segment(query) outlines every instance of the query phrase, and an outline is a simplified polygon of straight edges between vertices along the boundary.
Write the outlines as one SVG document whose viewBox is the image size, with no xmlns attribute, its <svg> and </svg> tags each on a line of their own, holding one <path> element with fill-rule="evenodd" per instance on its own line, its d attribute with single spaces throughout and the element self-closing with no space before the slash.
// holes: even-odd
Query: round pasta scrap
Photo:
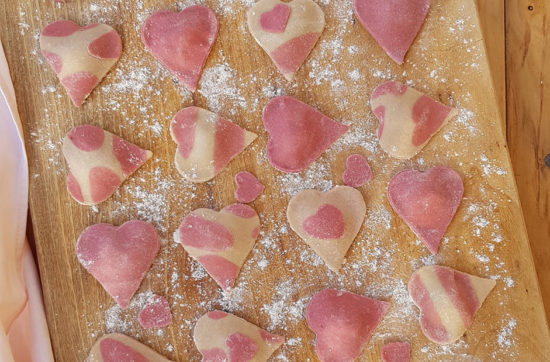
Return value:
<svg viewBox="0 0 550 362">
<path fill-rule="evenodd" d="M 143 328 L 149 329 L 158 328 L 164 328 L 172 323 L 172 317 L 169 305 L 167 300 L 162 296 L 156 295 L 152 295 L 147 301 L 145 306 L 140 312 L 138 316 L 138 320 L 140 324 Z"/>
<path fill-rule="evenodd" d="M 342 179 L 345 185 L 353 187 L 360 187 L 364 185 L 372 178 L 373 174 L 371 169 L 366 159 L 362 156 L 358 154 L 352 154 L 347 158 L 346 163 L 346 169 L 342 175 Z"/>
</svg>

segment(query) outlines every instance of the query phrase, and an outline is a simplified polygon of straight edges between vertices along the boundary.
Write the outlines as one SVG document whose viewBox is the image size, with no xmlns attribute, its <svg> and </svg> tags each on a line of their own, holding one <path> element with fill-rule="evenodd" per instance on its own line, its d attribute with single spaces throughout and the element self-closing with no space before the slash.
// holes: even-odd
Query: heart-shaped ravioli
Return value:
<svg viewBox="0 0 550 362">
<path fill-rule="evenodd" d="M 403 64 L 405 56 L 417 35 L 428 13 L 430 5 L 430 0 L 353 0 L 353 6 L 355 15 L 363 26 L 373 37 L 392 59 L 399 64 Z"/>
<path fill-rule="evenodd" d="M 330 269 L 336 272 L 340 269 L 344 258 L 349 248 L 359 231 L 365 217 L 366 207 L 362 194 L 356 189 L 346 186 L 337 186 L 328 192 L 322 192 L 314 190 L 306 190 L 299 193 L 290 200 L 287 210 L 287 218 L 291 227 L 327 264 Z"/>
<path fill-rule="evenodd" d="M 453 218 L 462 199 L 464 189 L 462 179 L 456 171 L 439 165 L 424 172 L 413 170 L 406 170 L 398 173 L 391 179 L 388 188 L 388 198 L 391 206 L 428 248 L 433 254 L 437 253 L 442 238 Z"/>
<path fill-rule="evenodd" d="M 195 344 L 203 357 L 202 361 L 209 361 L 213 362 L 220 361 L 265 362 L 284 341 L 283 337 L 272 334 L 242 319 L 230 314 L 220 311 L 212 311 L 202 316 L 197 322 L 194 328 L 193 336 Z"/>
<path fill-rule="evenodd" d="M 245 171 L 242 171 L 235 175 L 234 181 L 235 179 L 236 189 L 234 195 L 238 202 L 243 203 L 249 203 L 253 201 L 262 193 L 264 189 L 264 185 L 260 183 L 256 177 L 250 173 Z"/>
<path fill-rule="evenodd" d="M 308 105 L 288 96 L 282 96 L 271 99 L 263 109 L 263 120 L 264 126 L 269 135 L 269 140 L 267 146 L 267 156 L 271 164 L 276 168 L 285 172 L 300 172 L 307 167 L 348 130 L 348 127 L 329 118 Z"/>
<path fill-rule="evenodd" d="M 105 335 L 98 339 L 92 347 L 86 362 L 119 362 L 123 361 L 142 362 L 154 361 L 157 362 L 170 362 L 170 361 L 148 347 L 133 339 L 124 335 L 116 333 Z"/>
<path fill-rule="evenodd" d="M 409 159 L 417 154 L 429 141 L 447 122 L 458 114 L 457 110 L 444 105 L 416 90 L 398 82 L 390 81 L 380 85 L 373 91 L 370 102 L 372 110 L 380 122 L 377 134 L 381 148 L 391 156 L 400 159 Z"/>
<path fill-rule="evenodd" d="M 174 12 L 167 10 L 155 12 L 146 19 L 141 30 L 141 38 L 147 50 L 156 58 L 191 91 L 195 91 L 203 68 L 217 35 L 218 27 L 218 21 L 213 11 L 203 5 L 195 5 L 186 8 L 179 12 Z"/>
<path fill-rule="evenodd" d="M 192 182 L 198 183 L 207 181 L 213 178 L 235 157 L 256 139 L 256 134 L 247 131 L 214 113 L 201 108 L 192 106 L 182 109 L 177 113 L 172 121 L 170 129 L 173 140 L 179 145 L 175 157 L 175 163 L 178 170 L 183 177 Z"/>
<path fill-rule="evenodd" d="M 95 205 L 107 199 L 121 183 L 146 162 L 152 156 L 152 152 L 142 149 L 135 145 L 97 127 L 89 125 L 83 125 L 72 128 L 63 140 L 63 153 L 69 167 L 70 171 L 67 177 L 67 188 L 71 196 L 78 202 L 85 205 Z"/>
<path fill-rule="evenodd" d="M 86 98 L 118 60 L 122 51 L 122 45 L 120 37 L 113 28 L 105 24 L 93 24 L 85 27 L 81 27 L 73 22 L 66 20 L 60 20 L 46 26 L 40 34 L 40 47 L 42 53 L 55 72 L 68 93 L 74 105 L 78 107 L 83 103 Z"/>
<path fill-rule="evenodd" d="M 179 228 L 174 234 L 175 241 L 181 244 L 190 256 L 200 263 L 222 289 L 226 290 L 233 286 L 240 270 L 247 256 L 252 249 L 259 234 L 260 226 L 260 220 L 254 209 L 245 204 L 230 204 L 219 212 L 209 209 L 196 209 L 183 219 Z"/>
<path fill-rule="evenodd" d="M 76 254 L 79 261 L 82 265 L 105 289 L 122 309 L 126 308 L 156 256 L 159 248 L 159 239 L 155 228 L 147 222 L 132 220 L 118 227 L 108 224 L 96 224 L 88 227 L 81 233 L 76 244 Z"/>
<path fill-rule="evenodd" d="M 421 328 L 425 336 L 432 341 L 439 344 L 449 344 L 460 338 L 471 325 L 475 314 L 496 284 L 495 280 L 482 278 L 465 273 L 446 267 L 435 265 L 429 265 L 422 268 L 413 273 L 408 285 L 409 293 L 413 301 L 419 308 L 421 312 L 420 320 Z"/>
<path fill-rule="evenodd" d="M 307 57 L 323 31 L 325 23 L 324 14 L 320 7 L 311 0 L 296 0 L 289 2 L 284 2 L 277 0 L 262 0 L 257 2 L 249 9 L 247 17 L 249 31 L 258 43 L 266 52 L 286 79 L 290 81 L 294 78 L 295 74 Z"/>
<path fill-rule="evenodd" d="M 316 335 L 315 350 L 321 362 L 346 361 L 352 361 L 359 356 L 363 347 L 367 344 L 375 329 L 382 319 L 389 307 L 389 303 L 376 300 L 348 292 L 331 289 L 327 289 L 316 294 L 308 304 L 306 312 L 307 323 Z"/>
</svg>

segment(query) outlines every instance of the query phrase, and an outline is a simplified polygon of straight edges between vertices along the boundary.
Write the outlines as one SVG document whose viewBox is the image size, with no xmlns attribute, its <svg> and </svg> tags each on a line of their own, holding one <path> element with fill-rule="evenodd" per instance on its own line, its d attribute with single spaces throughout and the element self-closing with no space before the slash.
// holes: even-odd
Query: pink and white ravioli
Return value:
<svg viewBox="0 0 550 362">
<path fill-rule="evenodd" d="M 85 27 L 81 27 L 70 20 L 60 20 L 46 26 L 40 34 L 40 47 L 42 53 L 55 72 L 68 93 L 74 105 L 78 107 L 83 103 L 86 98 L 118 60 L 122 51 L 122 43 L 119 34 L 111 27 L 105 24 L 92 24 Z"/>
<path fill-rule="evenodd" d="M 405 56 L 417 35 L 428 13 L 430 5 L 430 0 L 353 0 L 353 6 L 355 15 L 363 26 L 373 37 L 392 59 L 399 64 L 403 64 Z"/>
<path fill-rule="evenodd" d="M 203 315 L 197 322 L 194 328 L 193 338 L 196 346 L 202 355 L 202 362 L 265 362 L 284 341 L 283 337 L 272 334 L 240 318 L 222 311 L 216 310 Z"/>
<path fill-rule="evenodd" d="M 337 186 L 327 192 L 322 192 L 314 190 L 306 190 L 299 193 L 290 200 L 287 210 L 287 218 L 291 227 L 326 263 L 330 269 L 336 272 L 340 269 L 344 258 L 348 250 L 360 229 L 366 213 L 366 204 L 360 191 L 347 186 Z"/>
<path fill-rule="evenodd" d="M 109 224 L 97 224 L 87 227 L 78 238 L 76 245 L 76 256 L 82 265 L 103 287 L 123 310 L 128 306 L 130 300 L 138 288 L 156 256 L 160 245 L 158 235 L 155 228 L 147 222 L 136 220 L 127 222 L 118 228 Z"/>
<path fill-rule="evenodd" d="M 347 131 L 348 127 L 331 119 L 310 106 L 290 96 L 282 96 L 271 99 L 264 108 L 262 117 L 264 126 L 269 135 L 269 139 L 266 147 L 268 160 L 276 168 L 285 172 L 300 172 L 306 168 Z"/>
<path fill-rule="evenodd" d="M 408 284 L 409 293 L 413 301 L 419 308 L 421 312 L 420 321 L 421 328 L 425 336 L 430 340 L 439 344 L 449 344 L 460 338 L 471 325 L 475 314 L 496 284 L 494 280 L 482 278 L 465 273 L 446 267 L 435 265 L 428 265 L 414 272 Z"/>
<path fill-rule="evenodd" d="M 285 2 L 278 0 L 259 0 L 249 10 L 247 16 L 249 30 L 260 46 L 264 49 L 287 80 L 292 81 L 295 74 L 307 57 L 323 31 L 325 23 L 324 14 L 320 7 L 313 0 L 294 0 L 290 2 Z"/>
<path fill-rule="evenodd" d="M 235 157 L 256 139 L 257 135 L 244 129 L 214 113 L 201 108 L 192 106 L 182 109 L 175 115 L 170 127 L 172 138 L 178 145 L 175 157 L 176 167 L 182 176 L 192 182 L 199 183 L 207 181 L 213 178 Z"/>
<path fill-rule="evenodd" d="M 125 362 L 129 361 L 134 362 L 171 362 L 150 348 L 127 336 L 117 333 L 113 333 L 102 336 L 94 343 L 86 360 L 88 362 Z"/>
<path fill-rule="evenodd" d="M 192 92 L 195 91 L 203 68 L 216 38 L 218 30 L 218 21 L 213 11 L 201 4 L 188 7 L 177 13 L 167 10 L 158 11 L 149 16 L 144 22 L 141 32 L 141 38 L 147 50 L 157 59 Z"/>
<path fill-rule="evenodd" d="M 393 343 L 388 343 L 383 346 L 381 352 L 382 362 L 410 362 L 410 347 L 409 343 L 405 342 L 391 342 Z"/>
<path fill-rule="evenodd" d="M 433 254 L 437 253 L 442 238 L 453 218 L 463 197 L 464 187 L 460 175 L 455 171 L 447 167 L 440 166 L 432 168 L 425 172 L 410 170 L 401 171 L 392 178 L 388 186 L 388 198 L 391 206 L 428 248 Z"/>
<path fill-rule="evenodd" d="M 138 320 L 141 326 L 148 329 L 157 328 L 164 328 L 172 323 L 172 317 L 168 301 L 164 297 L 155 294 L 150 297 L 147 301 L 145 306 L 140 312 L 138 316 Z"/>
<path fill-rule="evenodd" d="M 78 202 L 85 205 L 95 205 L 107 199 L 121 183 L 140 167 L 152 156 L 152 152 L 143 149 L 95 126 L 87 125 L 81 125 L 70 130 L 63 141 L 63 154 L 68 164 L 70 171 L 66 179 L 68 192 Z"/>
<path fill-rule="evenodd" d="M 175 241 L 181 243 L 183 247 L 191 257 L 199 262 L 222 289 L 226 290 L 233 286 L 241 267 L 252 249 L 259 234 L 260 226 L 260 220 L 254 209 L 247 205 L 236 203 L 225 207 L 219 212 L 209 209 L 196 209 L 183 219 L 179 228 L 174 234 Z"/>
<path fill-rule="evenodd" d="M 308 304 L 306 312 L 306 319 L 309 326 L 316 334 L 315 350 L 321 362 L 352 361 L 356 359 L 370 339 L 376 327 L 381 321 L 390 305 L 389 303 L 369 298 L 348 292 L 331 289 L 327 289 L 317 293 Z"/>
<path fill-rule="evenodd" d="M 447 122 L 458 114 L 457 110 L 444 105 L 417 91 L 403 84 L 393 81 L 389 81 L 380 85 L 373 91 L 370 102 L 372 110 L 380 122 L 377 134 L 381 148 L 391 156 L 400 159 L 409 159 L 416 155 Z"/>
</svg>

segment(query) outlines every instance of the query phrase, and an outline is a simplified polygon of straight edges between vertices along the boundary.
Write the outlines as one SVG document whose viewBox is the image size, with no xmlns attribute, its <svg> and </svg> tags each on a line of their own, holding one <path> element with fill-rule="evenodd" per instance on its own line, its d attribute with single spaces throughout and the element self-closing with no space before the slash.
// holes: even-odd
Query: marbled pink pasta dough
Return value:
<svg viewBox="0 0 550 362">
<path fill-rule="evenodd" d="M 317 293 L 308 304 L 306 312 L 306 318 L 309 328 L 316 333 L 315 351 L 321 362 L 354 361 L 359 355 L 364 346 L 368 343 L 376 327 L 380 323 L 389 307 L 389 303 L 369 298 L 348 292 L 331 289 L 327 289 Z"/>
<path fill-rule="evenodd" d="M 70 97 L 75 106 L 80 106 L 86 98 L 118 60 L 122 51 L 121 38 L 113 28 L 105 24 L 92 24 L 85 27 L 81 27 L 70 20 L 60 20 L 46 26 L 40 34 L 40 47 L 42 53 L 57 75 Z"/>
<path fill-rule="evenodd" d="M 348 250 L 359 231 L 365 217 L 366 207 L 362 194 L 356 189 L 346 186 L 337 186 L 328 192 L 322 192 L 314 190 L 306 190 L 299 193 L 290 200 L 287 210 L 287 218 L 291 227 L 326 263 L 330 269 L 336 272 L 340 269 L 344 258 Z"/>
<path fill-rule="evenodd" d="M 388 199 L 392 207 L 433 254 L 437 253 L 442 238 L 453 218 L 463 197 L 464 187 L 460 176 L 456 171 L 439 165 L 424 172 L 413 170 L 407 170 L 397 173 L 390 181 L 388 188 Z"/>
<path fill-rule="evenodd" d="M 195 344 L 197 348 L 203 356 L 202 362 L 220 362 L 224 361 L 233 362 L 265 362 L 284 341 L 283 337 L 272 334 L 240 318 L 222 311 L 216 310 L 203 315 L 197 322 L 194 328 L 193 336 Z"/>
<path fill-rule="evenodd" d="M 256 139 L 256 134 L 247 131 L 214 113 L 198 107 L 191 106 L 181 110 L 175 115 L 170 127 L 172 138 L 178 145 L 175 157 L 176 167 L 182 176 L 192 182 L 198 183 L 205 182 L 213 178 L 235 157 Z"/>
<path fill-rule="evenodd" d="M 118 227 L 108 224 L 97 224 L 90 226 L 83 231 L 76 242 L 76 256 L 82 265 L 103 287 L 121 308 L 125 309 L 128 305 L 130 300 L 138 288 L 156 256 L 160 245 L 158 235 L 155 228 L 150 224 L 144 221 L 132 220 Z"/>
<path fill-rule="evenodd" d="M 381 352 L 382 362 L 410 362 L 410 347 L 409 343 L 405 342 L 394 342 L 392 343 L 388 343 L 383 346 Z"/>
<path fill-rule="evenodd" d="M 167 10 L 156 11 L 145 20 L 141 30 L 141 38 L 147 50 L 156 58 L 191 91 L 195 92 L 203 68 L 216 38 L 218 30 L 218 21 L 211 9 L 201 5 L 194 5 L 186 8 L 179 12 L 174 12 Z"/>
<path fill-rule="evenodd" d="M 355 15 L 363 26 L 372 36 L 393 60 L 399 64 L 403 64 L 405 56 L 417 35 L 428 13 L 430 5 L 430 0 L 353 0 L 353 6 Z"/>
<path fill-rule="evenodd" d="M 70 130 L 63 141 L 63 154 L 68 164 L 70 171 L 67 177 L 67 188 L 71 196 L 78 202 L 85 205 L 95 205 L 107 199 L 115 190 L 123 182 L 152 156 L 152 152 L 142 149 L 137 146 L 95 126 L 87 125 L 81 125 Z"/>
<path fill-rule="evenodd" d="M 168 302 L 165 297 L 154 294 L 147 301 L 145 306 L 140 312 L 138 316 L 138 320 L 140 324 L 143 328 L 163 328 L 171 324 L 172 320 L 172 316 Z"/>
<path fill-rule="evenodd" d="M 124 335 L 117 333 L 113 333 L 102 336 L 94 343 L 86 360 L 88 362 L 170 362 L 170 361 L 148 347 L 133 339 Z"/>
<path fill-rule="evenodd" d="M 308 105 L 290 96 L 282 96 L 271 99 L 264 108 L 262 117 L 264 126 L 269 135 L 269 139 L 266 149 L 268 159 L 272 166 L 284 172 L 300 172 L 306 168 L 347 131 L 348 127 L 331 119 Z"/>
<path fill-rule="evenodd" d="M 439 344 L 450 344 L 460 338 L 471 325 L 475 314 L 496 284 L 494 280 L 482 278 L 465 273 L 446 267 L 435 265 L 428 265 L 414 272 L 409 281 L 408 288 L 411 298 L 421 311 L 420 322 L 421 328 L 425 336 L 430 340 Z"/>
<path fill-rule="evenodd" d="M 392 157 L 400 159 L 409 159 L 416 155 L 447 122 L 458 114 L 457 110 L 442 104 L 406 85 L 393 81 L 389 81 L 380 85 L 373 91 L 370 102 L 372 110 L 380 122 L 377 134 L 381 148 Z"/>
<path fill-rule="evenodd" d="M 247 16 L 249 30 L 260 46 L 264 49 L 287 80 L 292 81 L 295 74 L 307 57 L 322 33 L 325 24 L 324 13 L 318 5 L 311 0 L 294 0 L 290 2 L 283 2 L 279 0 L 259 0 L 249 10 Z"/>
<path fill-rule="evenodd" d="M 260 222 L 258 215 L 249 205 L 235 203 L 225 207 L 219 212 L 208 209 L 196 209 L 183 219 L 179 228 L 174 234 L 175 241 L 181 244 L 190 256 L 199 262 L 222 289 L 226 290 L 233 286 L 241 267 L 252 249 L 259 234 Z"/>
</svg>

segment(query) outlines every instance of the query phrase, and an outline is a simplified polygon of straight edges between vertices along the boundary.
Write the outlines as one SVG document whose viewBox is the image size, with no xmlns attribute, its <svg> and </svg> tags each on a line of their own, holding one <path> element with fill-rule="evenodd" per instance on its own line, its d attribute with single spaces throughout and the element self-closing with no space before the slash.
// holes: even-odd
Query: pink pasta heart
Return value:
<svg viewBox="0 0 550 362">
<path fill-rule="evenodd" d="M 76 246 L 76 254 L 79 261 L 82 265 L 103 287 L 113 298 L 122 309 L 126 308 L 156 256 L 159 248 L 159 239 L 155 228 L 147 222 L 132 220 L 118 227 L 107 224 L 95 224 L 85 229 L 79 237 Z"/>
<path fill-rule="evenodd" d="M 98 339 L 91 348 L 88 358 L 85 360 L 88 362 L 120 362 L 124 361 L 141 362 L 148 362 L 152 361 L 159 362 L 170 362 L 170 361 L 148 347 L 133 339 L 124 335 L 116 333 L 105 335 Z"/>
<path fill-rule="evenodd" d="M 86 98 L 118 60 L 122 51 L 121 38 L 113 28 L 104 24 L 93 24 L 85 27 L 81 27 L 70 20 L 60 20 L 46 26 L 40 34 L 40 46 L 42 53 L 57 75 L 75 106 L 80 106 Z"/>
<path fill-rule="evenodd" d="M 392 207 L 433 254 L 437 253 L 443 236 L 455 214 L 462 199 L 464 189 L 462 179 L 457 172 L 449 168 L 440 166 L 432 168 L 425 172 L 413 170 L 405 170 L 395 175 L 390 181 L 388 188 L 388 198 Z"/>
<path fill-rule="evenodd" d="M 95 205 L 107 199 L 121 183 L 140 167 L 152 156 L 151 152 L 143 149 L 95 126 L 83 125 L 72 128 L 63 141 L 63 153 L 69 167 L 70 171 L 67 177 L 67 188 L 71 196 L 78 202 L 85 205 Z"/>
<path fill-rule="evenodd" d="M 346 168 L 342 176 L 342 179 L 345 185 L 353 187 L 360 187 L 366 184 L 372 177 L 372 171 L 368 163 L 364 157 L 358 154 L 353 154 L 348 157 L 346 161 Z"/>
<path fill-rule="evenodd" d="M 409 343 L 405 342 L 392 342 L 394 343 L 389 343 L 383 346 L 381 353 L 383 362 L 410 362 L 410 347 Z"/>
<path fill-rule="evenodd" d="M 288 96 L 282 96 L 271 99 L 263 109 L 263 124 L 269 135 L 269 140 L 267 146 L 267 156 L 271 164 L 276 168 L 285 172 L 299 172 L 305 169 L 339 138 L 347 131 L 348 127 L 329 118 L 308 105 Z"/>
<path fill-rule="evenodd" d="M 490 292 L 496 284 L 495 280 L 481 278 L 446 267 L 435 265 L 428 265 L 414 272 L 408 284 L 409 293 L 414 303 L 419 307 L 421 312 L 420 321 L 421 328 L 425 336 L 432 341 L 439 344 L 445 344 L 452 343 L 461 337 L 472 323 L 475 314 L 479 309 Z"/>
<path fill-rule="evenodd" d="M 202 316 L 197 322 L 194 328 L 193 336 L 195 344 L 203 357 L 202 362 L 238 361 L 241 362 L 252 361 L 267 361 L 276 349 L 284 342 L 284 338 L 270 333 L 242 319 L 230 314 L 220 311 L 212 311 Z"/>
<path fill-rule="evenodd" d="M 138 316 L 138 320 L 141 326 L 148 329 L 155 328 L 163 328 L 171 324 L 172 320 L 172 316 L 170 310 L 168 302 L 164 297 L 157 295 L 153 295 L 148 299 L 144 308 L 140 312 Z"/>
<path fill-rule="evenodd" d="M 372 110 L 380 122 L 377 134 L 381 148 L 391 156 L 400 159 L 409 159 L 417 154 L 442 127 L 451 119 L 457 115 L 456 109 L 450 108 L 403 84 L 392 81 L 380 85 L 373 91 L 370 102 Z"/>
<path fill-rule="evenodd" d="M 251 250 L 259 234 L 260 220 L 255 210 L 245 204 L 232 204 L 224 208 L 219 212 L 208 209 L 196 209 L 183 219 L 181 225 L 174 235 L 175 241 L 181 244 L 190 256 L 200 263 L 222 289 L 226 290 L 233 286 L 239 271 Z"/>
<path fill-rule="evenodd" d="M 316 294 L 308 304 L 306 312 L 306 319 L 309 326 L 316 334 L 315 351 L 321 362 L 346 361 L 352 361 L 359 356 L 360 352 L 370 339 L 376 327 L 381 321 L 389 307 L 389 303 L 372 299 L 348 292 L 331 289 L 326 289 Z"/>
<path fill-rule="evenodd" d="M 338 186 L 327 192 L 321 192 L 314 190 L 306 190 L 299 193 L 290 200 L 287 210 L 287 218 L 292 229 L 327 263 L 328 267 L 334 271 L 338 271 L 348 250 L 359 231 L 365 217 L 366 205 L 361 193 L 356 189 L 346 186 Z"/>
<path fill-rule="evenodd" d="M 355 15 L 363 26 L 373 37 L 392 59 L 399 64 L 403 64 L 405 56 L 417 35 L 428 13 L 430 5 L 430 0 L 353 0 L 353 6 Z"/>
<path fill-rule="evenodd" d="M 235 194 L 235 198 L 241 203 L 249 203 L 253 201 L 263 192 L 264 188 L 263 184 L 260 183 L 255 176 L 250 173 L 245 171 L 241 171 L 234 178 L 236 186 Z"/>
<path fill-rule="evenodd" d="M 255 3 L 248 12 L 247 19 L 249 30 L 257 42 L 266 52 L 286 79 L 290 81 L 294 78 L 295 74 L 310 53 L 323 31 L 325 23 L 324 14 L 320 7 L 313 0 L 294 0 L 290 2 L 283 2 L 279 0 L 262 0 Z"/>
<path fill-rule="evenodd" d="M 195 91 L 203 68 L 216 38 L 218 30 L 218 21 L 211 9 L 201 5 L 195 5 L 186 8 L 177 13 L 165 10 L 155 12 L 146 19 L 141 30 L 141 38 L 147 50 L 156 58 L 191 91 Z"/>
<path fill-rule="evenodd" d="M 172 139 L 179 145 L 175 156 L 175 163 L 180 174 L 190 181 L 198 183 L 207 181 L 213 178 L 234 158 L 256 139 L 256 134 L 249 132 L 216 114 L 201 108 L 192 106 L 182 109 L 175 115 L 170 127 Z"/>
</svg>

